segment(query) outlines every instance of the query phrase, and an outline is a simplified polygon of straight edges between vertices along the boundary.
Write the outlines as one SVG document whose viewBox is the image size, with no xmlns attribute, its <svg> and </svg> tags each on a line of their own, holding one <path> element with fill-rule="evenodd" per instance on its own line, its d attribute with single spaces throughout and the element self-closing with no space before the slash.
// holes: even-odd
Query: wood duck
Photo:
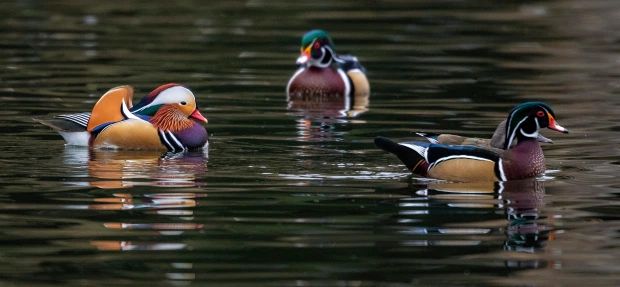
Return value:
<svg viewBox="0 0 620 287">
<path fill-rule="evenodd" d="M 158 87 L 136 105 L 132 106 L 133 90 L 132 86 L 120 86 L 111 89 L 103 95 L 95 105 L 90 113 L 83 113 L 59 115 L 49 120 L 39 119 L 35 120 L 54 129 L 65 139 L 67 145 L 88 146 L 94 148 L 125 149 L 130 150 L 165 150 L 173 152 L 178 152 L 206 147 L 208 140 L 208 136 L 205 126 L 207 120 L 200 112 L 197 107 L 194 95 L 190 90 L 178 84 L 171 83 Z"/>
<path fill-rule="evenodd" d="M 502 148 L 491 147 L 487 148 L 471 145 L 452 145 L 423 142 L 408 142 L 398 143 L 383 137 L 376 137 L 375 144 L 380 148 L 396 155 L 413 173 L 421 176 L 452 181 L 466 182 L 489 181 L 502 181 L 520 179 L 538 176 L 544 173 L 545 169 L 544 156 L 538 140 L 539 128 L 547 128 L 567 134 L 568 130 L 556 123 L 554 111 L 547 104 L 540 102 L 527 102 L 514 107 L 509 114 L 506 121 L 505 135 Z"/>
<path fill-rule="evenodd" d="M 298 69 L 292 76 L 287 85 L 287 100 L 289 104 L 289 109 L 298 110 L 317 110 L 336 109 L 346 111 L 365 108 L 368 104 L 368 99 L 370 92 L 369 82 L 365 74 L 365 69 L 353 55 L 336 55 L 333 42 L 327 32 L 322 30 L 311 30 L 302 37 L 301 44 L 301 54 L 297 60 Z"/>
</svg>

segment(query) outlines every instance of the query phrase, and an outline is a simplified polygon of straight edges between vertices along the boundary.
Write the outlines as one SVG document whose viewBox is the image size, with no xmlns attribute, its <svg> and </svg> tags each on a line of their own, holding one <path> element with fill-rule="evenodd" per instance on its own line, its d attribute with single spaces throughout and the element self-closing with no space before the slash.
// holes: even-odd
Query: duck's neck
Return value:
<svg viewBox="0 0 620 287">
<path fill-rule="evenodd" d="M 175 107 L 171 105 L 167 105 L 160 108 L 154 115 L 150 120 L 151 124 L 157 128 L 162 130 L 176 132 L 192 127 L 194 124 L 194 122 L 182 113 Z"/>
</svg>

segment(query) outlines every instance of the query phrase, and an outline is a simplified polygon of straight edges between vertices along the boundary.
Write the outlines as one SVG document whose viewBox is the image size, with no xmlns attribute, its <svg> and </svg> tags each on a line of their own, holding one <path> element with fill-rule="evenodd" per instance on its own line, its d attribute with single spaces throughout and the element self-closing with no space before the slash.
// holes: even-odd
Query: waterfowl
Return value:
<svg viewBox="0 0 620 287">
<path fill-rule="evenodd" d="M 137 105 L 133 106 L 132 101 L 134 92 L 132 86 L 120 86 L 111 89 L 103 95 L 95 105 L 90 113 L 83 113 L 59 115 L 49 120 L 39 119 L 35 120 L 56 130 L 65 140 L 68 145 L 87 146 L 94 148 L 103 148 L 137 150 L 164 150 L 177 152 L 201 148 L 207 145 L 208 135 L 205 126 L 207 120 L 198 110 L 194 94 L 187 88 L 174 83 L 170 83 L 158 87 L 141 100 Z"/>
<path fill-rule="evenodd" d="M 375 144 L 380 148 L 396 155 L 406 166 L 413 173 L 421 176 L 452 181 L 466 182 L 487 181 L 502 181 L 528 178 L 541 175 L 545 170 L 544 155 L 538 140 L 539 128 L 546 128 L 568 134 L 568 130 L 558 124 L 555 119 L 555 114 L 549 105 L 541 102 L 526 102 L 514 107 L 507 116 L 503 144 L 502 148 L 491 147 L 487 148 L 471 145 L 452 145 L 424 142 L 408 142 L 398 143 L 383 137 L 376 137 Z"/>
<path fill-rule="evenodd" d="M 301 54 L 297 60 L 298 68 L 288 82 L 286 89 L 289 109 L 320 110 L 336 107 L 341 110 L 348 111 L 360 107 L 365 108 L 368 104 L 368 99 L 370 92 L 370 86 L 363 67 L 355 56 L 347 55 L 337 55 L 334 49 L 334 44 L 326 30 L 310 30 L 301 39 Z"/>
</svg>

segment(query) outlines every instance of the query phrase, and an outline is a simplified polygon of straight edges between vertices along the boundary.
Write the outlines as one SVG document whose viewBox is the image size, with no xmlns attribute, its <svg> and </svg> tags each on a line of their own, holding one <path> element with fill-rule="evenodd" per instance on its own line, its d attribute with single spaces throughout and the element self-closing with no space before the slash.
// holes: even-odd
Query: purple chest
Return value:
<svg viewBox="0 0 620 287">
<path fill-rule="evenodd" d="M 287 90 L 289 104 L 289 108 L 294 109 L 301 109 L 320 110 L 329 109 L 340 110 L 347 109 L 349 104 L 348 95 L 350 92 L 350 86 L 344 73 L 332 68 L 323 68 L 311 67 L 297 72 L 289 82 Z"/>
<path fill-rule="evenodd" d="M 179 141 L 180 141 L 182 145 L 190 149 L 200 148 L 204 146 L 208 140 L 208 136 L 207 131 L 202 125 L 198 123 L 193 123 L 195 124 L 191 127 L 175 133 L 174 134 Z"/>
<path fill-rule="evenodd" d="M 507 179 L 520 179 L 534 177 L 538 176 L 544 173 L 545 169 L 545 161 L 543 153 L 539 143 L 535 140 L 527 140 L 520 142 L 514 147 L 506 152 L 502 159 L 503 169 Z"/>
</svg>

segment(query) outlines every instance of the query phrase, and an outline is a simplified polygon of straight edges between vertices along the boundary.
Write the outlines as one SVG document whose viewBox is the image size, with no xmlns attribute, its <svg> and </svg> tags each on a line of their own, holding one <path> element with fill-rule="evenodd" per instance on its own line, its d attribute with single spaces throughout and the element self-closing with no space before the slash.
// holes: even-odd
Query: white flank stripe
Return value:
<svg viewBox="0 0 620 287">
<path fill-rule="evenodd" d="M 297 76 L 302 73 L 305 69 L 302 67 L 303 68 L 299 68 L 293 75 L 289 81 L 286 88 L 287 100 L 288 101 L 290 101 L 290 96 L 289 94 L 290 90 L 290 86 L 294 80 L 295 80 Z"/>
<path fill-rule="evenodd" d="M 503 181 L 507 181 L 507 179 L 505 173 L 503 169 L 503 160 L 500 158 L 497 164 L 498 164 L 498 168 L 500 175 L 500 179 Z"/>
<path fill-rule="evenodd" d="M 351 106 L 351 100 L 350 98 L 351 88 L 348 76 L 345 73 L 342 69 L 337 70 L 342 79 L 345 86 L 344 99 L 345 97 L 345 110 L 350 110 Z"/>
</svg>

